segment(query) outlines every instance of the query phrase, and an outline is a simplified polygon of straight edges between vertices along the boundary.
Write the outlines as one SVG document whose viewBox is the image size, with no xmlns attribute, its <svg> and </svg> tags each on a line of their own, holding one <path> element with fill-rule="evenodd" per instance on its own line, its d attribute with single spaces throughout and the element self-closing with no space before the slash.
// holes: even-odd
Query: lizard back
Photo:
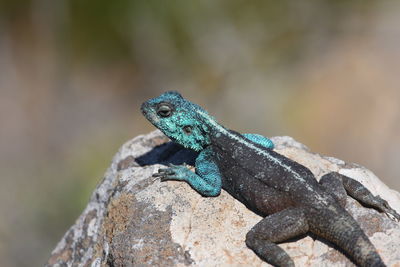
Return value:
<svg viewBox="0 0 400 267">
<path fill-rule="evenodd" d="M 270 149 L 265 148 L 242 137 L 236 132 L 227 130 L 226 133 L 217 132 L 210 135 L 212 147 L 217 159 L 217 163 L 222 173 L 224 187 L 233 187 L 240 191 L 241 183 L 244 183 L 243 179 L 247 179 L 246 183 L 254 183 L 256 187 L 271 190 L 284 194 L 297 203 L 314 203 L 315 198 L 322 198 L 327 202 L 326 195 L 309 169 L 302 165 L 285 157 Z M 301 196 L 298 200 L 296 196 Z"/>
</svg>

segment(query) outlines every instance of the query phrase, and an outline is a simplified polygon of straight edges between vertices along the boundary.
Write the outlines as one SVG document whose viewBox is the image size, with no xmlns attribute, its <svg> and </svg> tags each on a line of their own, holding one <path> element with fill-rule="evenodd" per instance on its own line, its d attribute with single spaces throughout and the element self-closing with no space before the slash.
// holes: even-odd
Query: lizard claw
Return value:
<svg viewBox="0 0 400 267">
<path fill-rule="evenodd" d="M 392 208 L 390 206 L 387 201 L 378 196 L 376 197 L 378 198 L 377 200 L 380 205 L 380 209 L 391 219 L 397 222 L 400 222 L 400 214 L 399 214 Z"/>
<path fill-rule="evenodd" d="M 394 209 L 390 208 L 386 209 L 388 210 L 385 210 L 386 215 L 393 220 L 397 222 L 400 222 L 400 214 L 397 213 Z"/>
<path fill-rule="evenodd" d="M 175 175 L 175 173 L 172 169 L 168 168 L 160 168 L 157 173 L 155 173 L 151 176 L 155 177 L 160 178 L 161 181 L 164 181 L 170 179 L 168 178 L 172 178 L 173 175 Z"/>
<path fill-rule="evenodd" d="M 156 177 L 158 176 L 173 175 L 175 172 L 170 168 L 161 168 L 157 171 L 159 172 L 152 175 Z"/>
<path fill-rule="evenodd" d="M 184 177 L 186 177 L 185 172 L 187 170 L 186 167 L 172 164 L 171 165 L 170 163 L 168 168 L 160 168 L 157 173 L 155 173 L 151 176 L 155 177 L 160 178 L 161 181 L 174 180 L 184 180 Z"/>
</svg>

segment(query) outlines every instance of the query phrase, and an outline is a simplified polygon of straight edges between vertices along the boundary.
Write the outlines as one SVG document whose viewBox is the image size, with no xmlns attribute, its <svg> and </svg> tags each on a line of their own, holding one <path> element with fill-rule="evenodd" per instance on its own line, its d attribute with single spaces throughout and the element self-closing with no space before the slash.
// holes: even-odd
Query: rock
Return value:
<svg viewBox="0 0 400 267">
<path fill-rule="evenodd" d="M 262 218 L 251 212 L 242 204 L 223 191 L 220 196 L 213 198 L 200 197 L 187 183 L 174 181 L 162 182 L 152 176 L 159 168 L 168 163 L 179 164 L 193 164 L 196 154 L 168 141 L 158 130 L 146 135 L 137 137 L 125 144 L 116 155 L 102 182 L 98 185 L 85 209 L 76 222 L 67 232 L 52 253 L 46 266 L 183 266 L 187 265 L 200 266 L 270 266 L 258 258 L 245 244 L 245 236 L 248 230 Z M 393 208 L 400 212 L 400 194 L 390 189 L 384 184 L 370 171 L 358 165 L 346 163 L 340 160 L 312 153 L 303 145 L 288 137 L 273 137 L 278 152 L 308 167 L 318 178 L 329 171 L 337 171 L 358 180 L 371 190 L 373 194 L 378 194 L 388 201 Z M 346 208 L 360 224 L 388 266 L 400 266 L 400 224 L 389 219 L 386 215 L 362 206 L 355 200 L 348 198 Z M 294 260 L 297 266 L 353 266 L 352 262 L 328 242 L 311 235 L 307 235 L 280 245 Z"/>
</svg>

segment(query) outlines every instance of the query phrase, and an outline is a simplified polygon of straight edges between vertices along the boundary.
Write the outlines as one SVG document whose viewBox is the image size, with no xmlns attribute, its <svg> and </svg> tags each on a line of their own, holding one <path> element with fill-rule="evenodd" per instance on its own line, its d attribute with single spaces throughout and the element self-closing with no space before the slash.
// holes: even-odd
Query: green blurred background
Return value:
<svg viewBox="0 0 400 267">
<path fill-rule="evenodd" d="M 400 190 L 398 175 L 400 171 L 400 44 L 400 1 L 384 1 L 348 0 L 336 1 L 208 0 L 201 1 L 67 0 L 0 0 L 0 224 L 0 266 L 40 266 L 46 261 L 55 245 L 81 212 L 95 186 L 101 179 L 113 155 L 126 140 L 154 129 L 140 114 L 139 107 L 143 101 L 173 88 L 205 108 L 227 126 L 242 132 L 252 132 L 267 135 L 290 135 L 315 151 L 367 166 L 392 188 Z"/>
</svg>

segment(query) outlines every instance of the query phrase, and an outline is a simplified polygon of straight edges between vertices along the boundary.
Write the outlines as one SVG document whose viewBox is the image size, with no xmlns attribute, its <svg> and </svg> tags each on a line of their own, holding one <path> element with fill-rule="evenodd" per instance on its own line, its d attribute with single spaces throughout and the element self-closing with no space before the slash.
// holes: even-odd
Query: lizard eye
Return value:
<svg viewBox="0 0 400 267">
<path fill-rule="evenodd" d="M 192 132 L 192 127 L 190 126 L 185 126 L 184 125 L 183 130 L 187 135 L 190 135 Z"/>
<path fill-rule="evenodd" d="M 164 103 L 161 103 L 157 108 L 157 114 L 161 117 L 165 117 L 163 118 L 171 116 L 172 112 L 172 108 L 168 105 Z"/>
</svg>

